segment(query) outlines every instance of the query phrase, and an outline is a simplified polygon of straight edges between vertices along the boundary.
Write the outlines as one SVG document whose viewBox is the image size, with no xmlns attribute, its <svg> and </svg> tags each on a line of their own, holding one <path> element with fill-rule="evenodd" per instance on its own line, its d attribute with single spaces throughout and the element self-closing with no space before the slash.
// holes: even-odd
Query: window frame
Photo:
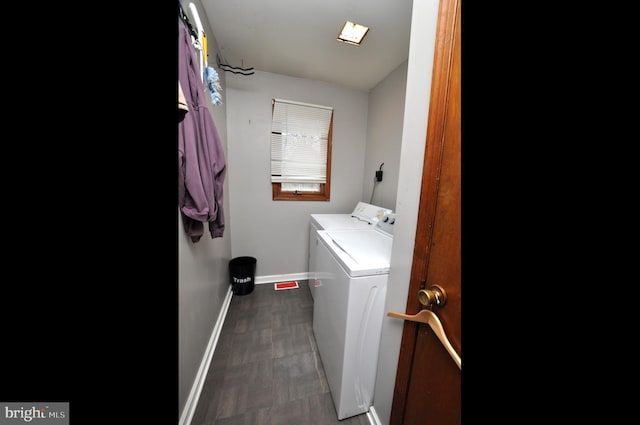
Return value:
<svg viewBox="0 0 640 425">
<path fill-rule="evenodd" d="M 331 164 L 333 121 L 334 115 L 334 111 L 332 111 L 327 139 L 326 177 L 326 183 L 320 183 L 320 191 L 283 191 L 280 182 L 272 182 L 272 200 L 277 201 L 330 201 Z M 275 106 L 275 98 L 272 102 L 272 119 Z"/>
</svg>

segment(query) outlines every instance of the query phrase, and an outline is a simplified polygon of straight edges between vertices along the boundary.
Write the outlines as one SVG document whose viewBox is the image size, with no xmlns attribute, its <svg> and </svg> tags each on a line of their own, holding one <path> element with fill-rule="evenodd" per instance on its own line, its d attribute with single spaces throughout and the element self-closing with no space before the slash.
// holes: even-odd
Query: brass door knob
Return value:
<svg viewBox="0 0 640 425">
<path fill-rule="evenodd" d="M 439 306 L 443 306 L 446 302 L 446 293 L 442 287 L 438 285 L 433 285 L 428 289 L 423 289 L 419 291 L 418 296 L 419 302 L 424 306 L 428 307 L 432 305 Z"/>
</svg>

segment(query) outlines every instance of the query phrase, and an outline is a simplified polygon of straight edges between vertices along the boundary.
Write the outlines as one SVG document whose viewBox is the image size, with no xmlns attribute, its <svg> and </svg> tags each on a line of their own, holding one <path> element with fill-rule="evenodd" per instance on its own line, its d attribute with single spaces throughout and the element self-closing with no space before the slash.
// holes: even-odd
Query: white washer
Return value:
<svg viewBox="0 0 640 425">
<path fill-rule="evenodd" d="M 352 213 L 328 214 L 311 214 L 310 218 L 309 237 L 309 252 L 308 265 L 309 275 L 308 284 L 313 299 L 314 295 L 315 275 L 316 270 L 315 261 L 315 254 L 317 246 L 317 242 L 315 236 L 317 230 L 348 229 L 361 229 L 365 228 L 372 229 L 381 217 L 392 212 L 392 210 L 363 202 L 358 202 L 355 207 Z"/>
<path fill-rule="evenodd" d="M 337 414 L 339 420 L 367 412 L 372 404 L 379 346 L 393 239 L 394 214 L 387 214 L 371 229 L 318 230 L 315 237 L 318 242 L 316 257 L 317 274 L 315 291 L 313 317 L 313 330 Z"/>
</svg>

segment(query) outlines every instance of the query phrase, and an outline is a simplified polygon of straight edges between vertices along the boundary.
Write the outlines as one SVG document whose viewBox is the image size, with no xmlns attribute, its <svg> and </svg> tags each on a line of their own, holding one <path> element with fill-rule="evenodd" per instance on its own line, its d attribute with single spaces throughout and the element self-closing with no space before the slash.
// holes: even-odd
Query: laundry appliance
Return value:
<svg viewBox="0 0 640 425">
<path fill-rule="evenodd" d="M 393 238 L 393 227 L 397 215 L 387 212 L 372 228 L 316 230 L 315 239 L 318 243 L 315 260 L 317 269 L 313 313 L 313 331 L 336 411 L 339 420 L 367 412 L 372 404 L 381 331 L 384 315 L 384 305 L 386 294 Z"/>
<path fill-rule="evenodd" d="M 317 246 L 316 234 L 316 230 L 344 229 L 360 229 L 365 228 L 372 229 L 379 220 L 386 214 L 392 213 L 392 210 L 363 202 L 358 202 L 351 213 L 315 214 L 310 214 L 309 241 L 309 257 L 308 261 L 309 276 L 308 283 L 312 298 L 314 297 L 315 275 L 316 270 L 315 263 L 315 254 Z"/>
</svg>

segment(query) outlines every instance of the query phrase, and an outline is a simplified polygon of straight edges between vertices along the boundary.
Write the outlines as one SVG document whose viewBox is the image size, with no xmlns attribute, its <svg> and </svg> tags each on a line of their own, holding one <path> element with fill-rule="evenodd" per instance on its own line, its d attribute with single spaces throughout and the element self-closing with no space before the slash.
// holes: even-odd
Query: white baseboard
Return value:
<svg viewBox="0 0 640 425">
<path fill-rule="evenodd" d="M 275 275 L 257 276 L 255 279 L 255 284 L 275 283 L 296 280 L 305 280 L 309 279 L 309 272 L 302 272 L 304 273 L 299 273 L 285 274 Z"/>
<path fill-rule="evenodd" d="M 382 424 L 373 406 L 371 406 L 369 411 L 367 413 L 367 417 L 371 425 L 382 425 Z"/>
<path fill-rule="evenodd" d="M 202 388 L 206 379 L 209 368 L 226 316 L 233 294 L 231 286 L 229 287 L 210 338 L 198 371 L 194 380 L 190 393 L 180 416 L 179 425 L 190 425 L 198 403 Z"/>
</svg>

